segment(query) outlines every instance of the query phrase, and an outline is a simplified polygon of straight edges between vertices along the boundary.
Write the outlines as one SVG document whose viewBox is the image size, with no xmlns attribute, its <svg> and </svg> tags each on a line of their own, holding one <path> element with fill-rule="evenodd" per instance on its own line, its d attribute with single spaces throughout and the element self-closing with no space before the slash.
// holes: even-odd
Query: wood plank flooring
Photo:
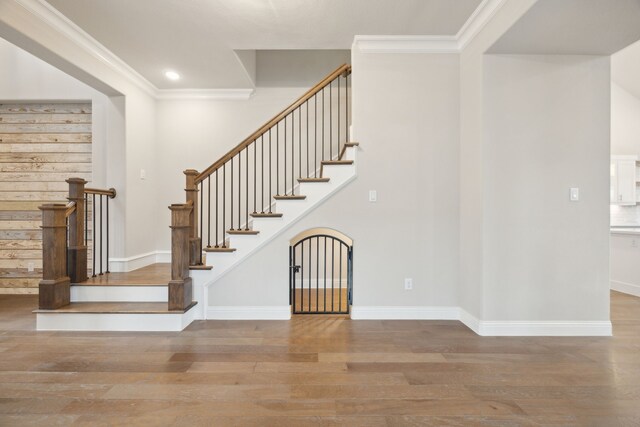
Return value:
<svg viewBox="0 0 640 427">
<path fill-rule="evenodd" d="M 296 426 L 534 426 L 543 425 L 640 426 L 640 299 L 613 292 L 611 301 L 615 337 L 595 338 L 588 337 L 560 338 L 479 337 L 457 321 L 353 321 L 341 316 L 296 316 L 290 321 L 198 321 L 181 333 L 35 332 L 35 316 L 31 312 L 37 302 L 34 296 L 0 296 L 0 426 L 45 425 Z"/>
<path fill-rule="evenodd" d="M 108 274 L 98 275 L 92 279 L 91 277 L 81 285 L 109 285 L 113 286 L 134 285 L 140 286 L 145 285 L 159 285 L 157 284 L 167 285 L 171 278 L 170 263 L 157 263 L 129 272 L 113 272 Z"/>
</svg>

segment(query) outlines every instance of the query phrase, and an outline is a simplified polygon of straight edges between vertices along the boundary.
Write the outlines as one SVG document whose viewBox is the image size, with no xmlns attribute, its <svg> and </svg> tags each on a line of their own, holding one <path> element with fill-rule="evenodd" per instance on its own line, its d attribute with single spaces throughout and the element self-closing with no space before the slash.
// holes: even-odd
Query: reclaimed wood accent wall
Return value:
<svg viewBox="0 0 640 427">
<path fill-rule="evenodd" d="M 41 213 L 37 207 L 44 203 L 66 203 L 68 184 L 64 181 L 70 177 L 80 177 L 90 181 L 92 169 L 92 115 L 90 103 L 10 104 L 0 102 L 0 293 L 38 293 L 38 283 L 42 276 L 42 254 Z"/>
</svg>

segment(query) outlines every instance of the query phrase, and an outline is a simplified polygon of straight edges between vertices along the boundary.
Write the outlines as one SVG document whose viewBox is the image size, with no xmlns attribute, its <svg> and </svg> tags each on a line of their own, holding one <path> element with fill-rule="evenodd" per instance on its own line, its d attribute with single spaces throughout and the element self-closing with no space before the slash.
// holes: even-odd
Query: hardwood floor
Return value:
<svg viewBox="0 0 640 427">
<path fill-rule="evenodd" d="M 290 321 L 199 321 L 180 333 L 35 332 L 35 317 L 30 311 L 37 305 L 35 296 L 0 296 L 0 426 L 44 425 L 303 426 L 404 426 L 441 425 L 518 426 L 549 425 L 640 426 L 640 298 L 612 293 L 613 338 L 537 338 L 479 337 L 457 321 L 353 321 L 341 316 L 297 316 Z"/>
<path fill-rule="evenodd" d="M 155 285 L 160 284 L 167 285 L 171 278 L 171 263 L 157 263 L 129 272 L 113 272 L 108 274 L 98 275 L 92 279 L 91 277 L 86 281 L 81 285 L 108 285 L 112 286 L 131 285 Z"/>
</svg>

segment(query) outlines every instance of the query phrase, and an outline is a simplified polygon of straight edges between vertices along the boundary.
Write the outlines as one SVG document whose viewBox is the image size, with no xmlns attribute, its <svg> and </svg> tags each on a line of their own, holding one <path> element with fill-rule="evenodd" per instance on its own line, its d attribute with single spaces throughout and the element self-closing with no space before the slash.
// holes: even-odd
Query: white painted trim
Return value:
<svg viewBox="0 0 640 427">
<path fill-rule="evenodd" d="M 156 263 L 167 263 L 171 262 L 170 255 L 170 251 L 162 250 L 164 251 L 155 251 L 137 255 L 126 258 L 109 258 L 109 268 L 110 272 L 129 272 Z"/>
<path fill-rule="evenodd" d="M 47 26 L 54 32 L 71 41 L 77 46 L 120 75 L 149 95 L 158 99 L 202 99 L 231 100 L 248 100 L 255 89 L 251 88 L 227 89 L 159 89 L 148 80 L 102 44 L 47 2 L 43 0 L 15 0 L 18 4 Z"/>
<path fill-rule="evenodd" d="M 640 297 L 640 285 L 623 282 L 611 280 L 610 285 L 611 290 L 620 292 L 634 296 Z"/>
<path fill-rule="evenodd" d="M 351 318 L 360 320 L 369 319 L 392 319 L 447 320 L 459 320 L 459 311 L 458 307 L 436 306 L 352 306 L 351 310 Z"/>
<path fill-rule="evenodd" d="M 505 0 L 483 0 L 455 35 L 444 36 L 420 35 L 409 36 L 405 35 L 355 35 L 352 48 L 364 53 L 460 53 L 486 25 L 505 2 Z"/>
<path fill-rule="evenodd" d="M 206 319 L 227 320 L 289 320 L 291 317 L 291 308 L 288 306 L 208 306 L 206 312 Z"/>
<path fill-rule="evenodd" d="M 353 306 L 351 319 L 403 319 L 426 320 L 459 320 L 477 334 L 481 336 L 612 336 L 612 326 L 610 321 L 488 321 L 480 320 L 460 307 L 445 306 L 441 307 L 425 306 L 398 306 L 394 307 L 384 306 Z"/>
<path fill-rule="evenodd" d="M 195 312 L 193 308 L 185 313 L 156 313 L 152 314 L 134 313 L 62 313 L 58 312 L 46 313 L 37 313 L 37 331 L 43 331 L 48 330 L 55 331 L 162 331 L 181 331 L 189 325 L 194 319 Z"/>
<path fill-rule="evenodd" d="M 254 92 L 254 89 L 248 88 L 250 89 L 161 89 L 157 91 L 157 99 L 162 100 L 246 100 L 250 99 Z"/>
</svg>

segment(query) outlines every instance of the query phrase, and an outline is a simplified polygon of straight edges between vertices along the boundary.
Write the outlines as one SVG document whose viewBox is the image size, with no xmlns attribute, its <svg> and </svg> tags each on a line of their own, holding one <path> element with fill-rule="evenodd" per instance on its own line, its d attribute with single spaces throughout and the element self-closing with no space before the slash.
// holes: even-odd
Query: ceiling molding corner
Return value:
<svg viewBox="0 0 640 427">
<path fill-rule="evenodd" d="M 22 7 L 56 32 L 71 41 L 83 50 L 114 71 L 128 80 L 146 93 L 152 96 L 156 96 L 157 88 L 151 83 L 121 59 L 44 0 L 14 0 Z"/>
<path fill-rule="evenodd" d="M 353 42 L 352 49 L 356 49 L 363 53 L 460 53 L 479 33 L 493 17 L 506 0 L 483 0 L 466 21 L 456 35 L 448 36 L 410 35 L 356 35 Z"/>
<path fill-rule="evenodd" d="M 250 99 L 254 92 L 254 89 L 247 89 L 161 89 L 157 91 L 156 98 L 160 100 L 246 100 Z"/>
</svg>

